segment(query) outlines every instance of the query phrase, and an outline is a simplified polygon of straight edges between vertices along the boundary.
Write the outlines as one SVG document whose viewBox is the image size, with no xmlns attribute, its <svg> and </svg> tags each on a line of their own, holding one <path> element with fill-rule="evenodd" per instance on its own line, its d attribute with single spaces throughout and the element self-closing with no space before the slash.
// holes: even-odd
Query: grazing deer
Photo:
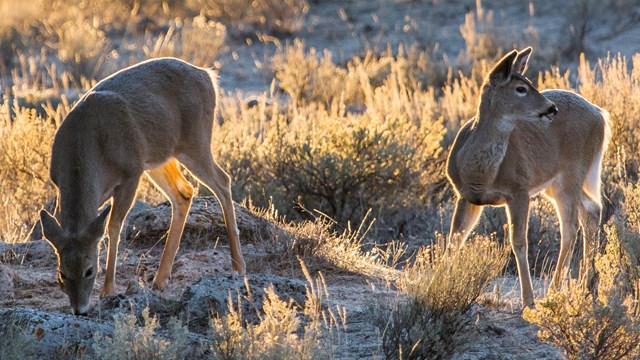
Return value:
<svg viewBox="0 0 640 360">
<path fill-rule="evenodd" d="M 583 270 L 589 272 L 588 259 L 593 259 L 601 212 L 600 179 L 602 158 L 606 148 L 609 134 L 608 113 L 575 93 L 559 90 L 537 91 L 529 80 L 523 76 L 532 49 L 529 47 L 519 52 L 514 50 L 502 58 L 491 71 L 484 81 L 476 117 L 466 123 L 458 133 L 450 152 L 447 164 L 447 177 L 458 195 L 451 226 L 449 241 L 463 243 L 478 220 L 485 205 L 506 206 L 509 225 L 510 241 L 517 263 L 523 306 L 533 306 L 534 300 L 527 256 L 527 234 L 530 197 L 541 192 L 555 204 L 561 231 L 561 247 L 551 286 L 556 289 L 569 264 L 580 220 L 584 228 Z"/>
<path fill-rule="evenodd" d="M 82 97 L 66 118 L 57 132 L 53 143 L 50 176 L 57 188 L 57 205 L 54 217 L 45 210 L 40 213 L 44 237 L 54 246 L 58 261 L 58 280 L 75 314 L 86 314 L 97 270 L 97 249 L 104 232 L 106 219 L 109 239 L 105 281 L 101 297 L 111 294 L 115 289 L 115 279 L 117 250 L 122 224 L 133 202 L 141 175 L 145 173 L 169 200 L 172 207 L 172 219 L 161 261 L 153 282 L 153 288 L 160 289 L 164 287 L 170 275 L 192 199 L 194 189 L 181 173 L 178 164 L 182 164 L 201 182 L 215 194 L 221 205 L 230 245 L 233 269 L 241 273 L 245 273 L 245 265 L 241 251 L 230 187 L 230 177 L 214 162 L 211 151 L 211 135 L 213 122 L 217 112 L 217 84 L 214 72 L 173 58 L 164 58 L 146 61 L 118 72 L 101 81 Z M 99 207 L 110 198 L 113 204 L 97 215 Z"/>
</svg>

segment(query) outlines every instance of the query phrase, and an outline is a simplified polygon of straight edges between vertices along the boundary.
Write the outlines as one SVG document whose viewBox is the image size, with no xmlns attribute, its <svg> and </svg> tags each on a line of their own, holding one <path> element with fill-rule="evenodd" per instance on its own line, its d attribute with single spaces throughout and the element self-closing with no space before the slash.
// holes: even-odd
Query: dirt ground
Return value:
<svg viewBox="0 0 640 360">
<path fill-rule="evenodd" d="M 151 291 L 150 286 L 162 249 L 162 239 L 156 242 L 148 235 L 168 226 L 169 208 L 166 203 L 131 215 L 129 227 L 134 230 L 127 233 L 120 245 L 116 294 L 104 299 L 98 297 L 104 278 L 104 271 L 98 274 L 91 301 L 92 305 L 88 318 L 79 322 L 70 312 L 67 298 L 59 288 L 55 277 L 56 261 L 51 247 L 45 240 L 38 240 L 12 245 L 0 243 L 0 288 L 0 309 L 34 309 L 38 312 L 26 316 L 34 321 L 32 325 L 36 334 L 42 327 L 52 334 L 63 325 L 54 325 L 47 329 L 42 323 L 61 324 L 71 323 L 82 332 L 111 321 L 114 314 L 132 311 L 137 313 L 147 306 L 162 324 L 171 317 L 182 316 L 194 336 L 206 336 L 208 329 L 208 311 L 225 312 L 227 291 L 242 291 L 245 284 L 242 277 L 231 272 L 231 260 L 226 242 L 215 235 L 224 231 L 223 225 L 204 216 L 206 207 L 210 217 L 219 216 L 219 208 L 213 199 L 202 200 L 197 200 L 187 222 L 186 233 L 174 265 L 171 282 L 163 291 Z M 536 328 L 522 319 L 517 278 L 506 276 L 495 281 L 483 296 L 475 312 L 475 320 L 471 328 L 473 341 L 463 353 L 455 354 L 454 359 L 556 359 L 560 356 L 556 349 L 539 341 L 536 336 Z M 393 298 L 396 293 L 385 286 L 383 278 L 324 268 L 324 272 L 329 296 L 326 300 L 327 307 L 346 309 L 346 323 L 337 333 L 333 355 L 338 359 L 384 359 L 380 343 L 380 332 L 372 325 L 368 308 L 378 297 Z M 304 276 L 285 270 L 253 271 L 248 280 L 254 292 L 273 282 L 280 295 L 289 297 L 301 304 L 304 300 Z M 260 242 L 260 234 L 247 237 L 256 243 L 245 243 L 243 249 L 248 264 L 264 262 L 269 253 Z M 251 228 L 261 221 L 237 204 L 237 209 L 241 234 L 251 234 Z M 68 333 L 56 336 L 52 346 L 63 344 Z M 147 226 L 143 234 L 137 224 L 140 219 L 146 219 L 151 226 Z M 544 289 L 543 281 L 536 284 L 537 297 L 542 296 Z M 106 253 L 104 247 L 100 254 L 100 265 L 104 268 Z M 49 314 L 57 316 L 55 322 L 45 316 Z"/>
</svg>

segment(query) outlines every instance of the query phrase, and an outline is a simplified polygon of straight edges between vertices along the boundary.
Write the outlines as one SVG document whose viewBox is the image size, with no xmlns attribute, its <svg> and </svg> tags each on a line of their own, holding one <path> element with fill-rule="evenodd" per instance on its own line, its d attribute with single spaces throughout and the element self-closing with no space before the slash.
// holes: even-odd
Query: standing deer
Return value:
<svg viewBox="0 0 640 360">
<path fill-rule="evenodd" d="M 172 204 L 172 219 L 159 267 L 153 281 L 154 289 L 162 289 L 169 278 L 193 195 L 194 189 L 181 173 L 177 163 L 182 164 L 201 182 L 215 194 L 221 205 L 230 245 L 233 269 L 240 273 L 245 273 L 245 265 L 241 251 L 230 187 L 230 177 L 214 162 L 211 151 L 211 135 L 213 122 L 217 112 L 217 86 L 215 74 L 210 70 L 197 67 L 177 59 L 165 58 L 146 61 L 118 72 L 101 81 L 82 97 L 66 118 L 57 132 L 53 143 L 50 176 L 57 189 L 57 204 L 55 218 L 44 209 L 40 212 L 43 234 L 56 251 L 58 266 L 57 273 L 60 286 L 68 296 L 74 314 L 87 314 L 90 296 L 95 280 L 98 257 L 98 244 L 104 233 L 106 218 L 109 238 L 105 281 L 101 298 L 114 292 L 118 242 L 123 222 L 133 202 L 141 175 L 145 173 Z M 99 207 L 110 199 L 113 204 L 97 215 Z"/>
<path fill-rule="evenodd" d="M 458 195 L 451 226 L 449 242 L 464 242 L 477 222 L 485 205 L 506 206 L 511 244 L 516 260 L 521 288 L 521 298 L 524 306 L 533 306 L 534 299 L 527 256 L 528 247 L 527 236 L 530 197 L 541 192 L 555 205 L 561 229 L 561 247 L 551 286 L 556 289 L 569 264 L 580 221 L 584 230 L 583 271 L 590 272 L 588 259 L 593 259 L 601 212 L 601 166 L 609 135 L 608 113 L 575 93 L 559 90 L 545 90 L 540 93 L 524 75 L 532 49 L 529 47 L 519 52 L 514 50 L 502 58 L 490 72 L 483 83 L 479 106 L 475 118 L 467 122 L 458 133 L 450 152 L 447 164 L 447 177 Z"/>
</svg>

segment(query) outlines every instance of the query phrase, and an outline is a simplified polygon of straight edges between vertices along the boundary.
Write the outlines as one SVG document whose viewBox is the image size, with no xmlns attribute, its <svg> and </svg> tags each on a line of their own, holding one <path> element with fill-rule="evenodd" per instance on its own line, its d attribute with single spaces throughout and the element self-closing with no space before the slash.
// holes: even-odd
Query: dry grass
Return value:
<svg viewBox="0 0 640 360">
<path fill-rule="evenodd" d="M 640 274 L 639 270 L 640 258 L 639 234 L 635 220 L 638 191 L 634 186 L 623 190 L 627 199 L 615 217 L 604 228 L 606 236 L 606 244 L 603 251 L 596 256 L 595 267 L 598 277 L 598 285 L 595 294 L 588 292 L 580 281 L 571 280 L 568 286 L 538 302 L 535 309 L 526 309 L 523 315 L 525 319 L 537 325 L 541 328 L 538 332 L 540 339 L 562 349 L 568 359 L 634 359 L 640 354 L 637 339 L 640 334 L 640 323 L 638 319 Z"/>
<path fill-rule="evenodd" d="M 206 14 L 226 23 L 238 34 L 254 34 L 258 31 L 274 34 L 291 34 L 296 32 L 302 27 L 305 16 L 308 10 L 308 3 L 304 0 L 267 0 L 263 1 L 247 0 L 197 0 L 195 1 Z"/>
<path fill-rule="evenodd" d="M 189 342 L 188 336 L 189 332 L 187 328 L 181 325 L 177 319 L 171 319 L 168 324 L 168 333 L 166 337 L 160 336 L 158 319 L 148 314 L 150 309 L 146 308 L 142 312 L 142 318 L 140 324 L 135 314 L 119 315 L 114 316 L 114 330 L 112 335 L 97 334 L 92 346 L 93 358 L 100 360 L 132 360 L 151 359 L 174 360 L 189 359 L 201 356 L 203 352 L 201 348 Z"/>
<path fill-rule="evenodd" d="M 634 359 L 638 354 L 638 344 L 637 340 L 640 335 L 640 324 L 637 319 L 637 300 L 630 298 L 624 298 L 615 293 L 606 292 L 599 297 L 595 297 L 584 289 L 583 285 L 578 282 L 573 282 L 564 291 L 552 294 L 537 303 L 535 309 L 525 309 L 523 317 L 527 320 L 541 327 L 537 334 L 540 339 L 561 349 L 567 359 Z"/>
<path fill-rule="evenodd" d="M 282 272 L 299 276 L 299 262 L 303 261 L 312 271 L 319 271 L 325 269 L 335 271 L 339 270 L 366 275 L 376 278 L 385 278 L 392 272 L 389 266 L 389 259 L 401 257 L 402 247 L 397 247 L 398 254 L 370 245 L 367 240 L 367 235 L 374 221 L 366 218 L 361 222 L 358 228 L 347 227 L 341 231 L 335 231 L 336 225 L 335 221 L 320 213 L 314 213 L 317 217 L 313 220 L 308 220 L 292 222 L 284 219 L 272 205 L 267 209 L 258 209 L 249 203 L 249 208 L 255 215 L 264 219 L 274 225 L 272 229 L 273 233 L 262 245 L 267 254 L 255 264 L 249 264 L 249 271 L 262 272 Z"/>
<path fill-rule="evenodd" d="M 374 324 L 380 331 L 382 338 L 382 350 L 387 358 L 416 359 L 431 358 L 446 359 L 463 350 L 472 337 L 469 327 L 473 317 L 473 306 L 489 282 L 501 273 L 508 259 L 508 249 L 486 239 L 478 237 L 461 249 L 445 248 L 445 242 L 442 238 L 438 243 L 420 250 L 413 264 L 405 268 L 396 284 L 401 294 L 392 301 L 385 299 L 372 304 L 370 308 L 370 315 Z"/>
<path fill-rule="evenodd" d="M 211 324 L 213 335 L 210 349 L 215 358 L 224 360 L 243 359 L 324 359 L 335 356 L 332 349 L 339 341 L 337 330 L 344 329 L 346 322 L 346 313 L 344 309 L 327 307 L 325 301 L 329 295 L 322 273 L 314 280 L 302 262 L 302 269 L 308 282 L 306 290 L 306 301 L 304 306 L 294 304 L 292 300 L 286 301 L 281 300 L 272 287 L 265 289 L 266 295 L 262 312 L 258 313 L 259 320 L 258 324 L 250 324 L 245 321 L 242 313 L 239 298 L 237 309 L 229 294 L 229 314 L 222 318 L 214 317 Z"/>
<path fill-rule="evenodd" d="M 4 229 L 0 234 L 0 241 L 11 242 L 22 240 L 29 230 L 29 226 L 36 218 L 38 209 L 54 195 L 53 188 L 48 178 L 48 165 L 55 126 L 38 115 L 35 110 L 14 106 L 14 115 L 10 116 L 8 104 L 4 104 L 0 109 L 0 173 L 0 228 Z"/>
<path fill-rule="evenodd" d="M 13 319 L 11 319 L 5 323 L 0 323 L 0 332 L 3 334 L 0 338 L 0 359 L 18 359 L 23 358 L 24 354 L 29 354 L 32 348 L 32 343 L 25 331 L 21 326 L 21 324 Z"/>
<path fill-rule="evenodd" d="M 170 57 L 176 57 L 187 61 L 199 66 L 208 67 L 213 67 L 216 56 L 222 51 L 225 43 L 226 28 L 223 24 L 210 20 L 200 15 L 191 19 L 175 21 L 172 21 L 168 30 L 148 39 L 144 47 L 145 58 Z"/>
</svg>

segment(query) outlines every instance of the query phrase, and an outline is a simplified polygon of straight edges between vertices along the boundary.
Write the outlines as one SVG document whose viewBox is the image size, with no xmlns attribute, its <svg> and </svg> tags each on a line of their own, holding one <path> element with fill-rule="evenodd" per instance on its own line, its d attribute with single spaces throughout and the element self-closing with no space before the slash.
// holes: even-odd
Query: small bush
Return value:
<svg viewBox="0 0 640 360">
<path fill-rule="evenodd" d="M 216 359 L 230 360 L 239 359 L 323 359 L 331 357 L 333 343 L 336 339 L 332 330 L 344 325 L 346 321 L 346 313 L 338 307 L 335 311 L 324 308 L 324 298 L 328 295 L 322 274 L 314 281 L 302 263 L 303 270 L 308 281 L 305 306 L 301 309 L 291 301 L 282 301 L 272 287 L 265 289 L 266 295 L 263 308 L 264 313 L 257 324 L 246 323 L 240 310 L 236 310 L 230 294 L 229 297 L 229 314 L 223 318 L 213 318 L 211 325 L 213 331 L 212 336 L 211 352 Z"/>
<path fill-rule="evenodd" d="M 606 292 L 610 292 L 614 291 L 622 295 L 629 294 L 636 296 L 640 296 L 637 292 L 637 287 L 640 280 L 640 234 L 637 227 L 633 227 L 621 217 L 618 215 L 608 224 L 604 226 L 607 242 L 603 253 L 596 256 L 595 266 L 598 271 L 599 288 Z"/>
<path fill-rule="evenodd" d="M 474 12 L 470 12 L 465 15 L 465 20 L 464 24 L 460 26 L 460 32 L 465 42 L 466 59 L 472 64 L 479 62 L 484 59 L 494 59 L 500 56 L 503 50 L 501 47 L 502 39 L 499 39 L 499 33 L 493 23 L 494 14 L 492 10 L 485 11 L 481 4 L 481 0 L 476 0 L 476 8 Z"/>
<path fill-rule="evenodd" d="M 334 101 L 341 100 L 349 104 L 354 103 L 357 99 L 363 97 L 357 93 L 358 79 L 353 76 L 349 76 L 346 70 L 335 65 L 332 61 L 332 53 L 326 50 L 320 56 L 313 47 L 306 51 L 303 41 L 295 40 L 292 46 L 288 45 L 278 51 L 272 60 L 275 76 L 279 83 L 279 87 L 287 93 L 295 103 L 301 105 L 310 102 L 318 102 L 329 108 Z"/>
<path fill-rule="evenodd" d="M 506 264 L 508 257 L 508 250 L 504 247 L 478 237 L 459 250 L 445 249 L 443 238 L 438 243 L 420 250 L 414 263 L 403 271 L 397 283 L 401 295 L 389 304 L 388 300 L 383 300 L 370 306 L 370 311 L 374 324 L 382 334 L 382 349 L 388 359 L 446 359 L 463 350 L 464 346 L 471 339 L 467 329 L 472 319 L 474 304 L 490 280 L 497 276 Z"/>
<path fill-rule="evenodd" d="M 0 332 L 3 336 L 0 336 L 0 359 L 22 359 L 33 350 L 33 341 L 25 332 L 17 321 L 10 317 L 7 322 L 0 323 Z"/>
<path fill-rule="evenodd" d="M 223 48 L 225 43 L 226 33 L 226 27 L 220 23 L 211 20 L 207 20 L 205 16 L 200 15 L 183 23 L 180 19 L 173 21 L 171 25 L 167 31 L 152 39 L 147 40 L 147 44 L 144 48 L 146 58 L 169 57 L 176 57 L 184 60 L 199 66 L 210 67 L 214 64 L 214 60 Z"/>
<path fill-rule="evenodd" d="M 386 93 L 393 91 L 391 85 L 371 93 L 371 110 L 364 114 L 344 113 L 345 104 L 336 104 L 329 109 L 319 108 L 313 105 L 287 108 L 283 112 L 275 102 L 267 108 L 265 97 L 253 108 L 248 108 L 235 99 L 222 98 L 223 123 L 213 131 L 215 157 L 225 169 L 229 169 L 235 180 L 233 185 L 235 198 L 250 197 L 257 206 L 268 207 L 270 201 L 289 218 L 307 218 L 307 214 L 294 211 L 290 204 L 300 204 L 299 208 L 316 209 L 344 225 L 347 221 L 358 224 L 369 209 L 374 209 L 374 217 L 382 218 L 393 228 L 407 213 L 400 210 L 415 208 L 428 200 L 432 193 L 429 189 L 442 183 L 441 168 L 445 161 L 440 143 L 445 130 L 440 122 L 420 119 L 434 103 L 411 102 L 409 98 L 401 104 L 395 104 L 390 113 L 382 113 Z"/>
<path fill-rule="evenodd" d="M 81 78 L 92 79 L 102 76 L 102 69 L 110 44 L 106 35 L 97 25 L 97 18 L 86 17 L 80 8 L 72 7 L 62 10 L 65 5 L 60 3 L 53 3 L 52 8 L 52 16 L 45 21 L 45 27 L 50 30 L 55 41 L 51 46 L 57 51 L 59 57 L 67 66 L 78 82 Z"/>
<path fill-rule="evenodd" d="M 447 129 L 447 144 L 451 144 L 460 128 L 469 120 L 476 116 L 484 76 L 489 70 L 487 66 L 475 66 L 469 76 L 460 73 L 458 78 L 450 78 L 445 84 L 442 89 L 442 94 L 438 100 L 440 115 Z"/>
<path fill-rule="evenodd" d="M 309 6 L 305 0 L 265 0 L 261 1 L 249 0 L 197 0 L 201 8 L 209 15 L 226 24 L 240 35 L 254 34 L 258 31 L 274 34 L 291 34 L 297 31 L 301 28 Z"/>
<path fill-rule="evenodd" d="M 536 303 L 536 309 L 525 308 L 523 315 L 524 319 L 539 326 L 538 336 L 541 340 L 560 348 L 567 359 L 634 359 L 638 354 L 638 337 L 640 337 L 640 323 L 634 310 L 633 301 L 629 298 L 621 298 L 619 294 L 606 292 L 600 289 L 601 296 L 595 297 L 577 282 L 573 281 L 565 291 L 550 294 L 547 298 Z"/>
<path fill-rule="evenodd" d="M 37 212 L 54 194 L 52 183 L 49 180 L 49 162 L 55 126 L 38 115 L 34 109 L 27 109 L 14 105 L 14 116 L 10 117 L 8 104 L 3 104 L 0 108 L 0 160 L 0 228 L 14 230 L 13 234 L 9 231 L 0 233 L 0 240 L 13 242 L 22 238 L 28 231 L 30 226 L 37 217 Z M 4 236 L 16 237 L 12 239 L 4 239 Z"/>
<path fill-rule="evenodd" d="M 145 308 L 142 313 L 143 323 L 139 324 L 136 316 L 132 314 L 114 316 L 114 331 L 112 337 L 98 334 L 92 346 L 95 358 L 99 360 L 140 360 L 163 359 L 172 360 L 189 359 L 202 354 L 201 349 L 191 344 L 188 339 L 189 330 L 182 326 L 178 320 L 172 319 L 168 323 L 168 338 L 161 337 L 158 332 L 159 325 L 157 319 L 149 315 L 149 309 Z"/>
<path fill-rule="evenodd" d="M 537 303 L 535 309 L 526 309 L 523 315 L 526 320 L 539 326 L 538 337 L 542 340 L 560 348 L 568 359 L 633 359 L 640 354 L 640 350 L 637 339 L 640 335 L 640 322 L 637 317 L 640 309 L 638 287 L 640 276 L 638 269 L 640 249 L 638 246 L 640 235 L 629 227 L 623 215 L 619 214 L 612 222 L 605 226 L 606 245 L 602 253 L 596 255 L 595 266 L 598 277 L 597 296 L 590 292 L 578 281 L 571 281 L 568 287 L 559 292 L 553 292 L 545 299 Z"/>
<path fill-rule="evenodd" d="M 263 218 L 277 225 L 275 232 L 263 246 L 268 254 L 267 261 L 262 261 L 258 264 L 250 264 L 250 272 L 252 266 L 256 266 L 255 271 L 265 271 L 286 272 L 290 274 L 299 270 L 297 265 L 301 260 L 313 271 L 325 268 L 344 270 L 376 277 L 382 275 L 389 269 L 385 267 L 388 258 L 385 253 L 375 249 L 368 251 L 365 241 L 373 222 L 365 218 L 358 228 L 347 227 L 344 231 L 335 231 L 336 223 L 324 215 L 320 215 L 313 220 L 306 220 L 294 222 L 286 221 L 277 211 L 273 205 L 265 210 L 260 210 L 249 204 L 250 209 L 255 215 Z"/>
<path fill-rule="evenodd" d="M 416 192 L 420 185 L 422 165 L 432 160 L 426 150 L 437 146 L 438 142 L 424 143 L 442 134 L 437 126 L 422 129 L 405 118 L 377 120 L 366 116 L 342 116 L 317 111 L 317 116 L 311 115 L 295 117 L 293 121 L 281 120 L 269 134 L 268 157 L 266 161 L 272 171 L 273 180 L 288 198 L 308 208 L 321 210 L 342 224 L 348 220 L 359 222 L 368 209 L 373 208 L 392 212 L 403 206 L 403 202 L 415 200 L 401 195 Z"/>
</svg>

